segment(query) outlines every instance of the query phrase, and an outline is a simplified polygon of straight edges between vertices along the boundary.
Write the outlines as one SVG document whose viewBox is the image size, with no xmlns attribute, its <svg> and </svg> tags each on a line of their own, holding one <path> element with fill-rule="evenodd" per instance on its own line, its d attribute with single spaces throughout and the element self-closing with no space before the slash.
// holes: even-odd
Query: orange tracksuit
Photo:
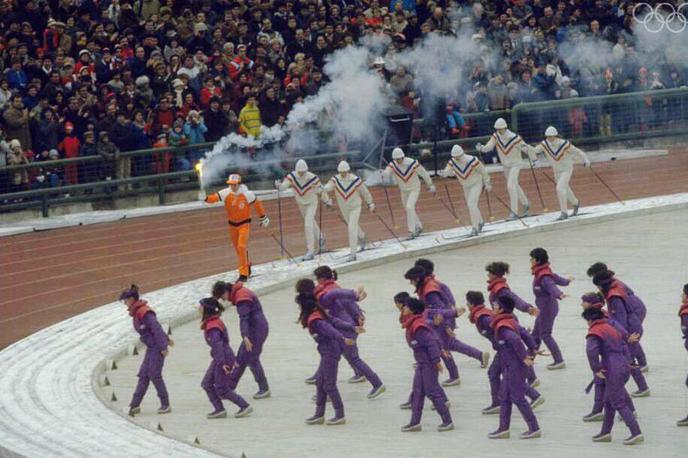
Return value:
<svg viewBox="0 0 688 458">
<path fill-rule="evenodd" d="M 226 188 L 206 197 L 205 202 L 212 203 L 223 202 L 226 210 L 228 221 L 230 238 L 237 254 L 239 265 L 239 275 L 249 276 L 250 264 L 248 253 L 248 242 L 250 231 L 251 213 L 250 209 L 252 205 L 260 218 L 266 217 L 266 213 L 262 204 L 257 198 L 253 192 L 249 191 L 245 185 L 240 185 L 236 193 L 229 188 Z"/>
</svg>

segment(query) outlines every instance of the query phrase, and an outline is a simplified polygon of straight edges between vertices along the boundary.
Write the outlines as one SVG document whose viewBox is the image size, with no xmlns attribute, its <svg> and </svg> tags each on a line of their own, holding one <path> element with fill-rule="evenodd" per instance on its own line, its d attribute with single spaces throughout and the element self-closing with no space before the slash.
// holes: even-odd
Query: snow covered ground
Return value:
<svg viewBox="0 0 688 458">
<path fill-rule="evenodd" d="M 151 393 L 136 424 L 121 414 L 134 384 L 134 369 L 140 357 L 121 358 L 136 338 L 128 316 L 118 302 L 106 305 L 42 330 L 0 352 L 0 446 L 27 456 L 209 456 L 209 451 L 183 443 L 198 436 L 202 446 L 227 455 L 268 456 L 427 456 L 433 453 L 456 455 L 472 452 L 486 455 L 510 452 L 571 456 L 582 451 L 591 455 L 683 456 L 688 444 L 688 432 L 672 425 L 688 408 L 683 380 L 688 367 L 679 337 L 677 311 L 679 289 L 687 277 L 685 227 L 688 217 L 688 193 L 586 208 L 586 214 L 568 222 L 554 223 L 555 213 L 527 219 L 528 229 L 517 222 L 493 224 L 486 235 L 472 240 L 445 240 L 441 234 L 431 234 L 404 245 L 388 240 L 378 249 L 363 253 L 356 264 L 339 265 L 343 285 L 365 284 L 371 295 L 365 305 L 369 315 L 369 332 L 361 339 L 361 352 L 387 383 L 389 392 L 375 402 L 364 399 L 367 386 L 342 384 L 349 424 L 335 428 L 306 428 L 302 422 L 313 407 L 309 399 L 312 389 L 301 382 L 314 368 L 316 360 L 312 341 L 294 323 L 296 315 L 289 287 L 297 277 L 310 273 L 318 260 L 296 266 L 283 261 L 258 266 L 250 286 L 265 296 L 264 303 L 272 326 L 264 361 L 272 384 L 273 398 L 256 403 L 255 416 L 242 420 L 227 419 L 210 424 L 203 416 L 210 409 L 199 384 L 209 357 L 196 322 L 174 329 L 175 347 L 165 368 L 175 411 L 164 418 L 149 414 L 156 401 Z M 392 293 L 408 287 L 399 275 L 421 252 L 437 260 L 439 275 L 453 287 L 459 297 L 468 288 L 484 287 L 483 265 L 498 257 L 514 264 L 513 287 L 529 298 L 527 254 L 534 244 L 533 237 L 550 250 L 556 270 L 580 278 L 568 291 L 574 297 L 587 289 L 584 268 L 592 261 L 604 259 L 647 300 L 650 309 L 646 339 L 651 368 L 652 398 L 637 401 L 648 443 L 630 451 L 618 445 L 626 430 L 619 424 L 613 445 L 593 445 L 588 440 L 596 429 L 579 421 L 592 402 L 581 394 L 590 377 L 582 358 L 583 324 L 574 298 L 565 300 L 556 330 L 570 367 L 564 371 L 541 374 L 544 395 L 549 399 L 540 412 L 545 438 L 525 444 L 515 439 L 498 443 L 488 442 L 484 435 L 495 427 L 496 418 L 480 416 L 479 409 L 487 404 L 487 379 L 475 362 L 460 358 L 463 385 L 449 389 L 457 430 L 440 436 L 432 430 L 438 419 L 429 410 L 424 419 L 425 433 L 407 436 L 397 430 L 409 417 L 395 406 L 404 399 L 410 384 L 411 360 L 389 299 Z M 195 320 L 195 304 L 215 280 L 227 277 L 220 274 L 147 294 L 161 321 L 175 325 Z M 488 348 L 464 321 L 459 334 L 469 342 Z M 254 390 L 249 376 L 240 386 L 240 393 L 250 395 Z M 107 358 L 118 360 L 119 369 L 105 371 Z M 228 316 L 233 338 L 236 343 L 236 318 Z M 160 421 L 163 431 L 156 433 L 149 429 L 152 421 Z M 444 234 L 465 235 L 465 227 Z M 519 432 L 523 425 L 516 418 L 513 431 Z M 342 364 L 341 379 L 351 374 Z M 326 254 L 321 263 L 336 263 Z M 118 401 L 110 401 L 114 392 Z"/>
<path fill-rule="evenodd" d="M 384 457 L 446 455 L 498 456 L 508 452 L 536 456 L 572 456 L 582 452 L 591 456 L 683 456 L 688 446 L 688 429 L 675 427 L 674 422 L 688 413 L 688 393 L 683 383 L 688 369 L 688 359 L 681 341 L 677 311 L 681 286 L 688 281 L 688 242 L 682 228 L 688 224 L 688 210 L 683 210 L 542 233 L 530 233 L 493 243 L 476 245 L 433 254 L 439 277 L 450 285 L 459 301 L 468 289 L 485 290 L 485 264 L 500 259 L 512 264 L 511 287 L 525 298 L 532 300 L 528 252 L 537 245 L 548 249 L 556 272 L 576 277 L 562 306 L 554 331 L 568 364 L 565 370 L 549 372 L 544 367 L 548 357 L 538 361 L 538 373 L 546 403 L 536 411 L 545 437 L 532 441 L 521 441 L 514 437 L 526 428 L 515 409 L 511 441 L 491 441 L 485 436 L 497 426 L 498 416 L 481 415 L 480 410 L 490 403 L 486 373 L 476 361 L 457 354 L 463 384 L 447 389 L 457 430 L 446 433 L 434 432 L 440 418 L 425 405 L 422 434 L 402 434 L 398 427 L 408 422 L 410 413 L 397 407 L 407 396 L 412 377 L 412 357 L 401 332 L 391 297 L 397 292 L 411 289 L 402 276 L 414 261 L 405 259 L 341 275 L 340 284 L 351 288 L 364 284 L 370 295 L 363 305 L 367 313 L 367 332 L 359 339 L 362 356 L 384 380 L 389 391 L 373 402 L 364 398 L 370 384 L 349 385 L 345 380 L 353 373 L 344 360 L 340 365 L 339 380 L 347 414 L 345 427 L 307 426 L 302 421 L 313 413 L 313 387 L 302 383 L 317 364 L 314 342 L 294 321 L 297 315 L 291 287 L 261 297 L 272 330 L 264 351 L 263 363 L 272 386 L 273 398 L 253 402 L 255 413 L 248 419 L 205 420 L 204 414 L 212 409 L 199 385 L 210 359 L 197 320 L 174 330 L 175 343 L 164 373 L 172 397 L 173 413 L 163 417 L 154 413 L 158 403 L 153 390 L 143 404 L 143 414 L 134 421 L 144 426 L 159 420 L 167 434 L 180 438 L 197 437 L 202 445 L 223 454 L 252 457 L 367 456 Z M 579 295 L 594 288 L 585 275 L 586 268 L 598 259 L 606 262 L 646 300 L 649 312 L 644 343 L 651 369 L 648 378 L 653 396 L 635 401 L 647 443 L 632 450 L 620 443 L 628 433 L 623 423 L 616 423 L 613 444 L 592 444 L 589 437 L 597 433 L 600 423 L 582 423 L 581 416 L 589 412 L 593 396 L 582 393 L 591 378 L 584 354 L 585 322 L 580 318 Z M 142 355 L 125 359 L 108 377 L 123 406 L 129 401 Z M 460 320 L 459 338 L 481 349 L 492 350 L 465 317 Z M 236 313 L 230 309 L 225 315 L 235 349 L 240 341 Z M 257 388 L 248 370 L 238 389 L 248 399 Z M 531 326 L 531 317 L 521 316 L 524 325 Z M 237 409 L 226 401 L 229 412 Z"/>
</svg>

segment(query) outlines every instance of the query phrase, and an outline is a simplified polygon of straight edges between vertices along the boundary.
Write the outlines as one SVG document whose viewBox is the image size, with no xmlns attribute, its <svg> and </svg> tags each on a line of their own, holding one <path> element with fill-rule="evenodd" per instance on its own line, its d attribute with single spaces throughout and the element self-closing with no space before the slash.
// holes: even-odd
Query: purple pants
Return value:
<svg viewBox="0 0 688 458">
<path fill-rule="evenodd" d="M 630 430 L 632 435 L 636 435 L 641 433 L 639 425 L 631 407 L 627 400 L 629 396 L 625 388 L 625 385 L 629 377 L 629 371 L 620 371 L 617 373 L 611 371 L 607 371 L 606 383 L 604 393 L 604 415 L 601 434 L 606 434 L 611 432 L 613 426 L 616 410 L 620 415 Z"/>
<path fill-rule="evenodd" d="M 526 385 L 525 369 L 509 367 L 503 369 L 503 376 L 499 391 L 500 409 L 500 418 L 499 431 L 509 430 L 512 410 L 512 405 L 515 404 L 519 410 L 530 431 L 535 431 L 540 429 L 535 415 L 530 405 L 525 398 Z"/>
<path fill-rule="evenodd" d="M 604 406 L 605 384 L 605 380 L 595 376 L 594 379 L 594 402 L 592 410 L 593 413 L 598 413 L 603 411 Z M 626 390 L 626 401 L 631 408 L 631 410 L 635 412 L 635 407 L 631 396 L 630 396 Z"/>
<path fill-rule="evenodd" d="M 159 350 L 152 349 L 147 347 L 144 358 L 140 367 L 138 374 L 139 379 L 129 407 L 136 407 L 140 406 L 142 400 L 147 390 L 150 383 L 152 382 L 157 392 L 162 407 L 169 406 L 169 396 L 164 382 L 162 376 L 162 370 L 164 363 L 164 358 Z"/>
<path fill-rule="evenodd" d="M 482 362 L 482 352 L 476 348 L 464 343 L 455 337 L 449 336 L 445 330 L 443 333 L 442 344 L 444 349 L 448 351 L 457 352 Z"/>
<path fill-rule="evenodd" d="M 229 376 L 231 389 L 235 390 L 237 386 L 247 366 L 248 366 L 252 373 L 260 391 L 266 391 L 268 388 L 268 383 L 260 359 L 266 336 L 260 339 L 252 340 L 253 346 L 252 351 L 248 351 L 243 340 L 238 350 L 236 361 L 237 365 L 232 371 Z"/>
<path fill-rule="evenodd" d="M 496 406 L 500 404 L 499 395 L 502 371 L 499 354 L 497 353 L 494 358 L 488 369 L 488 376 L 491 392 L 491 405 Z M 525 395 L 532 400 L 534 400 L 540 397 L 540 393 L 532 387 L 526 382 Z"/>
<path fill-rule="evenodd" d="M 363 375 L 371 384 L 373 388 L 377 388 L 383 383 L 379 377 L 362 359 L 359 354 L 357 345 L 355 344 L 350 346 L 343 343 L 341 344 L 342 354 L 354 371 L 356 376 Z"/>
<path fill-rule="evenodd" d="M 202 388 L 205 390 L 210 401 L 216 411 L 220 411 L 224 410 L 222 399 L 226 399 L 243 409 L 249 405 L 243 398 L 234 391 L 231 384 L 230 376 L 225 373 L 221 366 L 214 361 L 212 361 L 206 372 L 201 384 Z"/>
<path fill-rule="evenodd" d="M 320 364 L 316 373 L 316 411 L 315 416 L 323 416 L 325 412 L 327 398 L 329 397 L 335 412 L 335 417 L 339 418 L 344 416 L 344 409 L 342 399 L 337 387 L 337 374 L 339 361 L 340 357 L 326 354 L 321 356 Z"/>
<path fill-rule="evenodd" d="M 439 383 L 438 378 L 438 372 L 434 366 L 426 364 L 418 364 L 415 370 L 411 400 L 412 411 L 412 415 L 410 423 L 414 425 L 420 423 L 421 419 L 424 402 L 426 396 L 431 400 L 442 420 L 446 424 L 452 421 L 451 415 L 446 404 L 447 397 Z"/>
<path fill-rule="evenodd" d="M 532 335 L 538 348 L 539 348 L 542 342 L 547 346 L 554 360 L 554 363 L 558 363 L 563 361 L 562 355 L 557 343 L 552 336 L 552 332 L 555 319 L 558 314 L 558 304 L 556 303 L 540 308 L 540 312 L 535 321 L 534 327 L 532 331 Z"/>
</svg>

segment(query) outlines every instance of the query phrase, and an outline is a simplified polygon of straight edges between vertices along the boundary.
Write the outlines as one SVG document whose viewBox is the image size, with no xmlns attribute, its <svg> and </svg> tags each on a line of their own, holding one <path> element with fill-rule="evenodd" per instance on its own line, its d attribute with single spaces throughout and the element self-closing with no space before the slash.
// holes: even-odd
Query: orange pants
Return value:
<svg viewBox="0 0 688 458">
<path fill-rule="evenodd" d="M 249 276 L 250 263 L 248 253 L 248 244 L 250 232 L 250 224 L 247 223 L 237 227 L 229 225 L 229 233 L 231 241 L 237 254 L 239 275 Z"/>
</svg>

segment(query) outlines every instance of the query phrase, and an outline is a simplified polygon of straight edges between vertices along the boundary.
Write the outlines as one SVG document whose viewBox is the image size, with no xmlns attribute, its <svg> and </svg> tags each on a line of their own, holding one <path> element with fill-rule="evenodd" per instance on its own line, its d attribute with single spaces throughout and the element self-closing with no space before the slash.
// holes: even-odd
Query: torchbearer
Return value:
<svg viewBox="0 0 688 458">
<path fill-rule="evenodd" d="M 501 163 L 504 169 L 504 174 L 507 181 L 507 189 L 510 199 L 510 220 L 516 219 L 518 212 L 518 207 L 519 201 L 523 206 L 523 212 L 520 216 L 527 216 L 530 205 L 527 197 L 520 186 L 519 181 L 519 175 L 523 160 L 521 155 L 527 152 L 528 146 L 519 135 L 509 130 L 506 121 L 502 118 L 498 118 L 494 125 L 495 132 L 486 145 L 477 144 L 476 149 L 480 152 L 486 152 L 496 149 Z"/>
<path fill-rule="evenodd" d="M 572 175 L 574 163 L 574 155 L 577 155 L 583 162 L 586 168 L 591 166 L 590 161 L 584 152 L 559 136 L 555 127 L 549 126 L 545 132 L 545 140 L 530 150 L 529 154 L 533 160 L 539 152 L 546 157 L 550 164 L 555 175 L 556 185 L 556 190 L 561 210 L 561 214 L 558 220 L 564 220 L 568 218 L 567 208 L 567 201 L 573 205 L 573 216 L 578 214 L 580 203 L 574 194 L 569 184 Z"/>
<path fill-rule="evenodd" d="M 332 177 L 323 188 L 322 197 L 323 202 L 329 206 L 333 205 L 332 199 L 328 196 L 330 191 L 334 191 L 338 204 L 340 210 L 344 219 L 347 223 L 349 237 L 350 255 L 347 257 L 347 261 L 352 261 L 356 259 L 356 254 L 358 247 L 365 250 L 365 235 L 359 225 L 362 199 L 367 204 L 369 211 L 374 212 L 376 207 L 373 201 L 372 196 L 360 177 L 350 173 L 350 165 L 345 161 L 341 161 L 337 168 L 338 174 Z"/>
<path fill-rule="evenodd" d="M 241 176 L 237 174 L 230 174 L 226 183 L 230 186 L 204 198 L 205 203 L 211 203 L 223 202 L 225 207 L 228 220 L 230 238 L 236 252 L 239 264 L 239 282 L 245 282 L 250 275 L 251 267 L 248 252 L 248 242 L 250 233 L 251 207 L 259 215 L 261 227 L 268 227 L 270 221 L 260 200 L 245 185 L 241 184 Z"/>
<path fill-rule="evenodd" d="M 400 190 L 402 205 L 404 206 L 407 216 L 407 225 L 410 239 L 417 237 L 423 230 L 421 222 L 416 212 L 416 203 L 420 193 L 420 178 L 426 183 L 430 192 L 436 194 L 436 189 L 431 178 L 425 168 L 416 160 L 405 156 L 403 149 L 396 147 L 392 152 L 392 159 L 382 173 L 384 179 L 389 179 L 393 177 Z"/>
<path fill-rule="evenodd" d="M 479 200 L 484 186 L 488 192 L 492 190 L 489 174 L 483 164 L 474 156 L 466 155 L 462 147 L 458 145 L 453 145 L 451 152 L 451 157 L 444 170 L 439 173 L 446 177 L 454 175 L 463 187 L 465 200 L 468 208 L 473 229 L 471 235 L 478 235 L 484 226 L 484 221 L 479 209 Z"/>
<path fill-rule="evenodd" d="M 307 251 L 304 260 L 313 260 L 316 250 L 315 244 L 317 239 L 320 249 L 324 244 L 324 240 L 320 231 L 320 228 L 315 220 L 315 216 L 318 208 L 318 195 L 322 190 L 321 182 L 318 176 L 309 171 L 308 166 L 305 160 L 299 159 L 295 165 L 295 170 L 285 177 L 283 181 L 275 180 L 275 184 L 279 191 L 285 191 L 290 188 L 294 189 L 295 199 L 299 209 L 304 219 L 304 225 L 306 240 Z"/>
</svg>

